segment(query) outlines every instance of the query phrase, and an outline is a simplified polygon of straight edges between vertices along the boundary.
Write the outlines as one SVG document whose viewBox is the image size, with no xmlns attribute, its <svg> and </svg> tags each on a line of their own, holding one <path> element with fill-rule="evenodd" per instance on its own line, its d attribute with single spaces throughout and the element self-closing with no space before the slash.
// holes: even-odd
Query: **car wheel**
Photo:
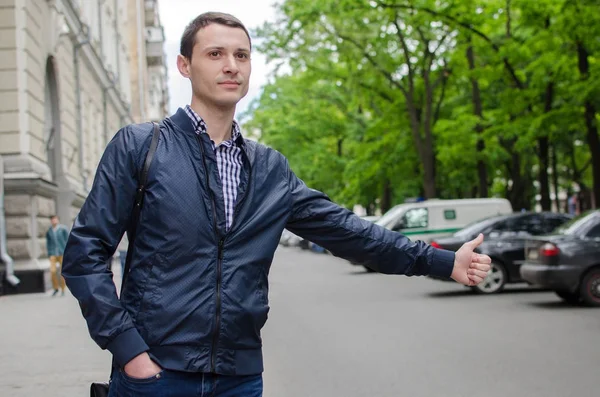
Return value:
<svg viewBox="0 0 600 397">
<path fill-rule="evenodd" d="M 588 272 L 583 279 L 580 288 L 580 295 L 585 304 L 591 306 L 596 306 L 600 307 L 600 268 L 595 268 Z"/>
<path fill-rule="evenodd" d="M 476 286 L 470 288 L 474 291 L 481 294 L 489 294 L 501 292 L 504 287 L 507 281 L 507 274 L 504 266 L 496 262 L 492 262 L 490 271 L 484 280 Z"/>
<path fill-rule="evenodd" d="M 555 291 L 556 295 L 560 297 L 563 301 L 567 302 L 567 303 L 575 305 L 581 303 L 581 298 L 578 292 L 572 292 L 564 290 L 557 290 L 559 291 Z"/>
</svg>

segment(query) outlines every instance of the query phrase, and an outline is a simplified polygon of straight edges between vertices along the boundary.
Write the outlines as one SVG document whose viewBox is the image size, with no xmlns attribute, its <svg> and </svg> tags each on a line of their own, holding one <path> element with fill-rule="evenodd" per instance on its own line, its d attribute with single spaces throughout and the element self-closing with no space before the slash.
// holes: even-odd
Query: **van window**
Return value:
<svg viewBox="0 0 600 397">
<path fill-rule="evenodd" d="M 425 208 L 415 208 L 407 211 L 403 218 L 404 228 L 424 228 L 428 226 L 428 210 Z"/>
<path fill-rule="evenodd" d="M 444 219 L 449 220 L 455 220 L 456 218 L 456 214 L 455 210 L 451 209 L 447 210 L 444 210 Z"/>
<path fill-rule="evenodd" d="M 398 222 L 399 217 L 406 208 L 401 205 L 397 205 L 389 210 L 380 218 L 375 222 L 376 224 L 386 228 L 390 228 Z"/>
</svg>

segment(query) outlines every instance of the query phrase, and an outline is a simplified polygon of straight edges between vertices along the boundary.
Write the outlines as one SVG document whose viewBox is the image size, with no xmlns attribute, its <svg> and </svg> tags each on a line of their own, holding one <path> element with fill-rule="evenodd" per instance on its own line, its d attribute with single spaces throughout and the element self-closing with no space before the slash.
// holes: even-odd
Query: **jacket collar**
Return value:
<svg viewBox="0 0 600 397">
<path fill-rule="evenodd" d="M 190 118 L 182 108 L 178 108 L 177 112 L 173 115 L 169 117 L 173 124 L 177 127 L 184 132 L 192 135 L 196 135 L 194 126 Z"/>
<path fill-rule="evenodd" d="M 192 122 L 191 118 L 188 115 L 183 108 L 178 108 L 177 112 L 173 115 L 169 117 L 170 121 L 180 130 L 184 132 L 193 136 L 196 136 L 195 127 Z M 255 145 L 254 143 L 243 138 L 241 133 L 236 140 L 236 144 L 243 149 L 246 153 L 252 165 L 255 155 Z"/>
<path fill-rule="evenodd" d="M 183 108 L 178 108 L 177 112 L 169 118 L 180 128 L 180 129 L 187 133 L 193 134 L 197 134 L 196 128 L 188 114 L 187 114 Z M 235 143 L 243 147 L 244 140 L 238 126 L 234 120 L 234 127 L 238 133 L 236 135 Z"/>
</svg>

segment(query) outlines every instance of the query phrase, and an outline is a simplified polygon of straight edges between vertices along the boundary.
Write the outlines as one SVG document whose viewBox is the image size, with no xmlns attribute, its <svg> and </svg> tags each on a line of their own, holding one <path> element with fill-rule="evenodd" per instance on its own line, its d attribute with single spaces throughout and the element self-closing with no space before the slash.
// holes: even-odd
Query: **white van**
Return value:
<svg viewBox="0 0 600 397">
<path fill-rule="evenodd" d="M 387 212 L 375 223 L 388 229 L 402 233 L 412 240 L 421 240 L 429 243 L 433 239 L 450 235 L 472 222 L 495 215 L 508 214 L 514 212 L 509 200 L 500 198 L 476 198 L 474 199 L 461 199 L 449 200 L 433 199 L 420 202 L 400 204 L 394 207 Z"/>
</svg>

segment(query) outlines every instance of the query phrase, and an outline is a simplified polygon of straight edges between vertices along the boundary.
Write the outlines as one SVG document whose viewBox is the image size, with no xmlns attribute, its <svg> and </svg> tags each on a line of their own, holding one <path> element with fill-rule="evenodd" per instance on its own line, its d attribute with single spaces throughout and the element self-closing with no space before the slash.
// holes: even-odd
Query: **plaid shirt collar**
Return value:
<svg viewBox="0 0 600 397">
<path fill-rule="evenodd" d="M 196 134 L 202 134 L 207 134 L 207 127 L 205 121 L 192 109 L 190 105 L 186 105 L 185 110 L 188 115 L 192 120 Z M 233 119 L 232 126 L 231 139 L 221 143 L 227 146 L 231 146 L 237 143 L 239 138 L 241 138 L 241 131 L 237 122 Z"/>
</svg>

